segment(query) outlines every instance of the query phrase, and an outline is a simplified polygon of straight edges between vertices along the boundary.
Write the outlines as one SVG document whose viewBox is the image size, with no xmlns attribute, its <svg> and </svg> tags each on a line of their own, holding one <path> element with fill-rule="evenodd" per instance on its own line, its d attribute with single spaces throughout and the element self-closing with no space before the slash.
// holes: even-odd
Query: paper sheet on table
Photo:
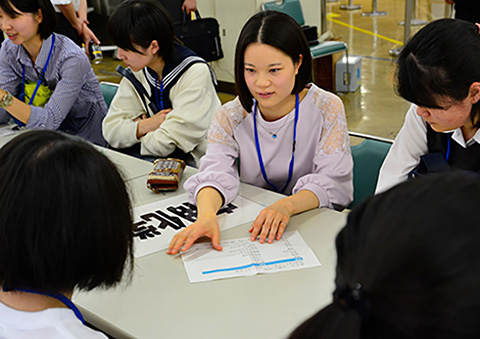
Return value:
<svg viewBox="0 0 480 339">
<path fill-rule="evenodd" d="M 133 212 L 135 229 L 134 234 L 134 256 L 138 258 L 167 248 L 171 240 L 175 234 L 191 224 L 196 220 L 197 213 L 195 206 L 189 204 L 188 193 L 184 193 L 174 197 L 164 199 L 145 205 L 134 208 Z M 238 196 L 233 202 L 218 212 L 218 220 L 221 231 L 241 225 L 253 221 L 264 207 L 249 200 L 242 197 Z"/>
<path fill-rule="evenodd" d="M 11 125 L 4 125 L 0 127 L 0 137 L 2 136 L 6 136 L 12 134 L 17 132 L 11 128 L 15 127 L 12 125 Z"/>
<path fill-rule="evenodd" d="M 297 230 L 285 233 L 280 241 L 276 241 L 271 244 L 265 243 L 260 245 L 259 241 L 252 242 L 249 238 L 243 238 L 221 241 L 223 251 L 217 251 L 213 249 L 210 243 L 196 244 L 181 256 L 188 276 L 191 283 L 234 277 L 255 275 L 258 273 L 270 273 L 314 267 L 321 265 L 311 248 L 307 245 Z"/>
</svg>

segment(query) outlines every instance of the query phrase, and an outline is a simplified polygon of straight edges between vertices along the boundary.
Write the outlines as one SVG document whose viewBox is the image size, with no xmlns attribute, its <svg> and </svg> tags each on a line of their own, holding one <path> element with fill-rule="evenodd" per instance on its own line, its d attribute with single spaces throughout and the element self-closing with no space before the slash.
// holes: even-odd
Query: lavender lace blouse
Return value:
<svg viewBox="0 0 480 339">
<path fill-rule="evenodd" d="M 302 190 L 309 190 L 315 194 L 320 202 L 319 207 L 340 208 L 347 206 L 353 199 L 353 162 L 351 154 L 347 127 L 343 104 L 337 96 L 310 84 L 308 92 L 299 105 L 299 118 L 297 126 L 297 135 L 295 157 L 292 179 L 286 189 L 285 194 L 294 194 Z M 199 172 L 187 180 L 184 186 L 189 193 L 193 204 L 199 190 L 208 186 L 214 187 L 223 195 L 225 204 L 229 203 L 238 195 L 239 181 L 268 189 L 272 189 L 264 179 L 261 172 L 255 144 L 253 116 L 244 110 L 238 98 L 222 106 L 217 113 L 210 127 L 206 155 L 201 158 Z M 257 128 L 262 156 L 268 180 L 281 189 L 287 180 L 292 150 L 295 109 L 278 121 L 268 122 L 257 112 Z"/>
</svg>

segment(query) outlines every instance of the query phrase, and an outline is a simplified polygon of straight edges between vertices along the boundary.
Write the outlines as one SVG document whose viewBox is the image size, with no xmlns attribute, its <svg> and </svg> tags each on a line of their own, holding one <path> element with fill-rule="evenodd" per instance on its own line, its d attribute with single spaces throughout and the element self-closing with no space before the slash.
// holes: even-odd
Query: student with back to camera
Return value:
<svg viewBox="0 0 480 339">
<path fill-rule="evenodd" d="M 0 124 L 6 123 L 13 117 L 19 125 L 25 125 L 29 129 L 40 129 L 59 130 L 82 137 L 99 145 L 107 145 L 102 135 L 101 124 L 107 109 L 98 80 L 85 53 L 68 38 L 53 33 L 56 21 L 56 15 L 50 0 L 0 0 L 0 18 L 3 31 L 8 37 L 0 49 Z"/>
<path fill-rule="evenodd" d="M 404 47 L 398 59 L 397 80 L 396 88 L 400 96 L 413 103 L 406 116 L 404 124 L 388 154 L 380 171 L 377 187 L 377 192 L 383 191 L 413 176 L 452 169 L 460 169 L 480 171 L 480 67 L 478 67 L 478 57 L 480 53 L 480 39 L 479 26 L 461 20 L 451 19 L 441 19 L 430 23 L 420 30 Z"/>
<path fill-rule="evenodd" d="M 73 290 L 89 290 L 99 287 L 110 287 L 119 283 L 125 273 L 131 273 L 133 266 L 133 236 L 130 200 L 123 180 L 114 164 L 90 144 L 79 138 L 52 131 L 31 131 L 21 134 L 0 149 L 0 272 L 0 338 L 106 338 L 105 336 L 82 325 L 82 315 L 71 301 Z"/>
<path fill-rule="evenodd" d="M 407 338 L 468 339 L 480 338 L 480 265 L 480 249 L 478 242 L 480 231 L 478 220 L 466 211 L 476 211 L 480 203 L 480 177 L 478 173 L 460 171 L 432 175 L 401 184 L 384 193 L 374 196 L 351 211 L 346 226 L 336 238 L 337 260 L 335 286 L 332 303 L 306 321 L 294 331 L 290 338 L 355 339 L 402 339 Z"/>
<path fill-rule="evenodd" d="M 199 172 L 185 183 L 185 187 L 198 209 L 198 220 L 174 237 L 166 253 L 173 254 L 186 250 L 201 236 L 211 237 L 213 248 L 221 251 L 219 228 L 216 213 L 221 207 L 231 202 L 238 193 L 240 175 L 241 181 L 289 195 L 264 209 L 258 216 L 250 229 L 252 242 L 259 235 L 259 242 L 272 242 L 281 238 L 292 215 L 317 207 L 342 208 L 348 205 L 352 198 L 352 171 L 353 165 L 343 104 L 338 97 L 310 83 L 312 63 L 309 46 L 297 23 L 289 15 L 266 10 L 251 17 L 242 30 L 236 47 L 235 64 L 235 76 L 239 97 L 224 105 L 216 115 L 209 131 L 207 153 L 202 159 Z M 237 157 L 239 161 L 239 171 L 237 165 Z"/>
<path fill-rule="evenodd" d="M 119 5 L 109 19 L 107 29 L 110 37 L 118 48 L 118 56 L 133 72 L 132 78 L 146 91 L 146 95 L 142 95 L 129 78 L 123 77 L 103 124 L 103 132 L 106 139 L 112 146 L 132 155 L 141 156 L 182 158 L 192 165 L 205 153 L 208 128 L 214 114 L 220 108 L 220 101 L 215 91 L 212 71 L 206 62 L 189 49 L 178 43 L 174 35 L 173 22 L 165 10 L 156 0 L 128 0 Z"/>
</svg>

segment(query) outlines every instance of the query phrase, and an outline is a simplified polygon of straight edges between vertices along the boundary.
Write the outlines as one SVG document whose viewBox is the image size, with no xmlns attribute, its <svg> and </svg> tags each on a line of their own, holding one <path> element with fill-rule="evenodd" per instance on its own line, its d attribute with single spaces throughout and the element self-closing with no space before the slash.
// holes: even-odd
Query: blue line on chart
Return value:
<svg viewBox="0 0 480 339">
<path fill-rule="evenodd" d="M 283 263 L 290 262 L 299 261 L 303 261 L 303 257 L 298 257 L 294 258 L 275 261 L 259 263 L 254 263 L 246 265 L 234 267 L 219 269 L 211 270 L 207 271 L 203 271 L 202 274 L 208 274 L 221 272 L 239 270 L 239 269 L 243 269 L 255 266 L 266 266 Z"/>
</svg>

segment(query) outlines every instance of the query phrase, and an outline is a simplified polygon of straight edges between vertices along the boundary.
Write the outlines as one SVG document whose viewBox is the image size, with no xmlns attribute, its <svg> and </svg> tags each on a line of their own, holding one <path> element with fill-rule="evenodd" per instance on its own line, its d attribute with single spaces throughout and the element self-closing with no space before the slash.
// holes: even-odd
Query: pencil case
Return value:
<svg viewBox="0 0 480 339">
<path fill-rule="evenodd" d="M 183 160 L 171 158 L 167 158 L 163 159 L 158 159 L 154 161 L 153 166 L 153 170 L 149 174 L 147 180 L 147 187 L 156 193 L 164 191 L 172 191 L 177 189 L 183 173 L 186 164 Z"/>
</svg>

